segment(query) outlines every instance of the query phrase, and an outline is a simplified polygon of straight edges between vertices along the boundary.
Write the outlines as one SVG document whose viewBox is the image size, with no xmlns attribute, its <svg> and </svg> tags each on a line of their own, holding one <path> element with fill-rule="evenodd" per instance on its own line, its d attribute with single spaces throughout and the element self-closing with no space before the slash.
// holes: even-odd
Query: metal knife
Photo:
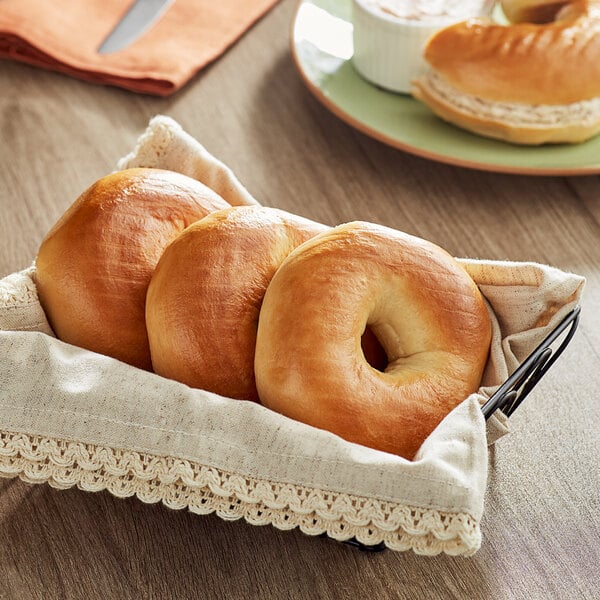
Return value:
<svg viewBox="0 0 600 600">
<path fill-rule="evenodd" d="M 105 54 L 118 51 L 126 47 L 135 41 L 155 23 L 159 20 L 173 2 L 175 0 L 135 0 L 127 12 L 117 24 L 98 48 L 98 53 Z"/>
</svg>

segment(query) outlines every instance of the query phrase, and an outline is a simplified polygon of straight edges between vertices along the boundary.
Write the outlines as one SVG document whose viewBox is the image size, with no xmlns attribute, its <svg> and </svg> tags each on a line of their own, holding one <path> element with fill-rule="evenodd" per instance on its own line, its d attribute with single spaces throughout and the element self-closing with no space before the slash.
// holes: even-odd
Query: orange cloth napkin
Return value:
<svg viewBox="0 0 600 600">
<path fill-rule="evenodd" d="M 9 58 L 40 67 L 62 72 L 91 82 L 114 85 L 138 92 L 164 96 L 176 91 L 204 66 L 219 56 L 278 0 L 176 0 L 158 22 L 132 44 L 120 51 L 105 55 L 97 54 L 97 48 L 129 8 L 134 0 L 0 0 L 0 58 Z"/>
</svg>

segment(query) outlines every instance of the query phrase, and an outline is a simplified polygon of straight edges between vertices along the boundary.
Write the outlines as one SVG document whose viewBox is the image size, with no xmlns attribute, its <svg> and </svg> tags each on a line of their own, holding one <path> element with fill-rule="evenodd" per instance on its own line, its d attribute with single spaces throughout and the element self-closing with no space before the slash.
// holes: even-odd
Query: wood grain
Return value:
<svg viewBox="0 0 600 600">
<path fill-rule="evenodd" d="M 152 115 L 170 114 L 231 168 L 261 202 L 331 224 L 360 219 L 383 223 L 435 241 L 457 256 L 540 261 L 588 277 L 581 328 L 565 354 L 512 419 L 512 432 L 492 450 L 481 550 L 469 560 L 442 556 L 426 558 L 406 553 L 363 553 L 329 540 L 200 516 L 112 496 L 28 485 L 16 480 L 0 480 L 0 599 L 130 598 L 327 599 L 349 598 L 586 599 L 599 598 L 600 530 L 600 350 L 600 178 L 557 178 L 516 176 L 479 172 L 432 163 L 387 147 L 356 132 L 330 114 L 303 88 L 288 51 L 288 29 L 295 2 L 282 2 L 227 53 L 172 98 L 158 99 L 84 83 L 10 62 L 0 62 L 0 276 L 28 266 L 48 228 L 87 185 L 114 168 L 117 159 L 128 152 Z"/>
</svg>

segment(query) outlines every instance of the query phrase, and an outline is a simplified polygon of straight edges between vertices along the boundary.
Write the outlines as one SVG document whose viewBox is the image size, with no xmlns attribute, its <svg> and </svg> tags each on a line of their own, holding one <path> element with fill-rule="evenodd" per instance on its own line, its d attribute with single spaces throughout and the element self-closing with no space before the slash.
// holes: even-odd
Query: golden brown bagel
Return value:
<svg viewBox="0 0 600 600">
<path fill-rule="evenodd" d="M 64 214 L 47 235 L 40 246 L 36 261 L 37 286 L 41 303 L 56 334 L 63 341 L 116 358 L 140 368 L 151 369 L 151 362 L 144 317 L 146 291 L 154 268 L 166 245 L 187 226 L 211 212 L 229 206 L 222 198 L 198 181 L 170 171 L 138 168 L 121 171 L 102 178 L 85 191 Z"/>
<path fill-rule="evenodd" d="M 171 243 L 159 261 L 148 290 L 146 316 L 153 366 L 156 373 L 183 383 L 237 399 L 258 400 L 254 375 L 254 356 L 258 316 L 266 288 L 279 265 L 292 249 L 328 227 L 277 209 L 262 207 L 232 207 L 212 214 L 190 226 Z"/>
<path fill-rule="evenodd" d="M 359 222 L 343 225 L 321 234 L 297 248 L 285 259 L 268 287 L 259 318 L 255 364 L 257 386 L 262 404 L 291 418 L 334 433 L 347 440 L 410 459 L 445 415 L 478 388 L 489 350 L 491 326 L 484 300 L 471 278 L 451 256 L 436 245 L 382 226 Z M 376 370 L 364 359 L 360 339 L 369 324 L 388 354 L 389 364 L 384 373 Z"/>
<path fill-rule="evenodd" d="M 413 94 L 427 105 L 440 117 L 461 127 L 482 135 L 521 144 L 574 143 L 584 141 L 600 132 L 600 2 L 581 0 L 564 4 L 556 13 L 557 7 L 542 0 L 535 5 L 531 3 L 506 2 L 505 8 L 517 21 L 529 16 L 541 21 L 551 13 L 554 19 L 548 23 L 521 23 L 502 25 L 487 19 L 471 19 L 444 29 L 431 37 L 424 50 L 424 56 L 431 68 L 430 72 L 414 82 Z"/>
</svg>

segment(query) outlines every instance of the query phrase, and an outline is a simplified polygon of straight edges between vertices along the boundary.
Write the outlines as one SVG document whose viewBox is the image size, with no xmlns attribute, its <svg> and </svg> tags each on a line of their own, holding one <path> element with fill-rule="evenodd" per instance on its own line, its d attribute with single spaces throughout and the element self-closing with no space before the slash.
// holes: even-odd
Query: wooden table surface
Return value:
<svg viewBox="0 0 600 600">
<path fill-rule="evenodd" d="M 409 553 L 365 553 L 329 540 L 205 516 L 77 490 L 60 491 L 15 480 L 0 480 L 0 599 L 251 598 L 343 598 L 600 599 L 600 198 L 600 177 L 532 177 L 486 173 L 433 163 L 390 148 L 360 134 L 330 114 L 304 89 L 287 48 L 294 1 L 279 4 L 226 54 L 170 99 L 141 96 L 113 88 L 96 86 L 10 62 L 0 62 L 0 277 L 29 265 L 44 234 L 83 189 L 115 167 L 117 159 L 129 151 L 153 114 L 169 114 L 233 170 L 261 202 L 332 224 L 359 219 L 375 221 L 432 240 L 457 256 L 544 262 L 588 277 L 580 328 L 568 349 L 511 420 L 512 433 L 497 443 L 491 454 L 481 550 L 472 558 L 422 557 Z"/>
</svg>

